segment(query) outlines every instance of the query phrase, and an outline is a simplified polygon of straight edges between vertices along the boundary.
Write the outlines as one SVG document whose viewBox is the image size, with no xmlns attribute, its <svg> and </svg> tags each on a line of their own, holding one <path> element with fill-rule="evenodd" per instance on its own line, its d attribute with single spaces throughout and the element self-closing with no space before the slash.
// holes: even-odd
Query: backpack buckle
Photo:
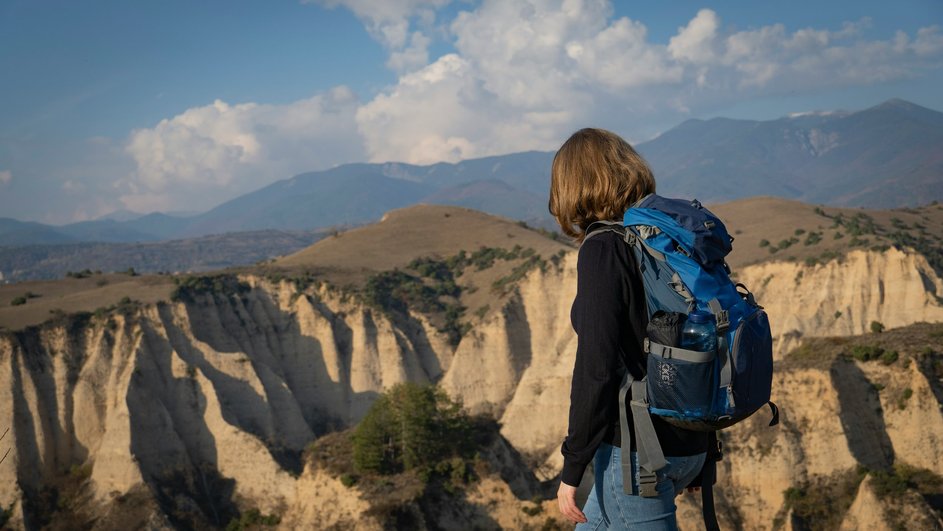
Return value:
<svg viewBox="0 0 943 531">
<path fill-rule="evenodd" d="M 725 332 L 730 328 L 729 316 L 728 312 L 725 310 L 716 314 L 716 328 L 718 332 Z"/>
<path fill-rule="evenodd" d="M 657 497 L 658 494 L 656 486 L 657 482 L 657 477 L 655 472 L 640 472 L 638 479 L 639 487 L 639 495 L 643 497 Z"/>
</svg>

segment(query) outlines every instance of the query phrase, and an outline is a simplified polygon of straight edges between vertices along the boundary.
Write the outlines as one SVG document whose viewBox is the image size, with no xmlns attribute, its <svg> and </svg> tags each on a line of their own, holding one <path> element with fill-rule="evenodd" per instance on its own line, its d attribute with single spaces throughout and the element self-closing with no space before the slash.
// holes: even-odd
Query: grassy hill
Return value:
<svg viewBox="0 0 943 531">
<path fill-rule="evenodd" d="M 803 261 L 811 264 L 831 260 L 852 249 L 883 249 L 893 245 L 911 247 L 925 255 L 938 272 L 943 272 L 943 204 L 931 204 L 922 207 L 880 210 L 842 208 L 812 205 L 796 201 L 770 197 L 758 197 L 707 206 L 724 221 L 730 233 L 735 239 L 728 263 L 734 268 L 771 260 Z"/>
<path fill-rule="evenodd" d="M 394 299 L 430 315 L 442 328 L 466 326 L 498 305 L 494 299 L 509 295 L 516 281 L 534 269 L 559 267 L 563 255 L 576 249 L 566 238 L 513 220 L 455 206 L 420 205 L 388 212 L 380 222 L 333 234 L 296 252 L 271 261 L 235 267 L 214 269 L 218 273 L 244 273 L 304 283 L 319 281 L 360 294 L 376 304 L 397 304 Z M 912 209 L 875 210 L 823 207 L 777 198 L 761 197 L 708 206 L 721 217 L 736 240 L 729 262 L 734 269 L 761 262 L 775 260 L 799 261 L 813 264 L 839 258 L 848 251 L 858 249 L 883 249 L 893 245 L 912 247 L 923 253 L 937 270 L 943 272 L 943 205 L 934 204 Z M 80 278 L 25 282 L 0 286 L 0 326 L 12 329 L 41 322 L 58 312 L 90 311 L 118 303 L 125 296 L 145 302 L 168 299 L 181 275 L 102 273 Z M 11 305 L 17 297 L 24 297 L 25 304 Z M 241 248 L 243 253 L 252 253 L 252 248 Z"/>
</svg>

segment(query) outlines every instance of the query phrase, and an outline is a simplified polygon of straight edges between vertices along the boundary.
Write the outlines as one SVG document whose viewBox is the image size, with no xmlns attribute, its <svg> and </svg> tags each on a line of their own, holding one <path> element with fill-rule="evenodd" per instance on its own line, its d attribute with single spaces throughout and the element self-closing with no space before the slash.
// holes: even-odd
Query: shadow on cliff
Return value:
<svg viewBox="0 0 943 531">
<path fill-rule="evenodd" d="M 23 493 L 24 524 L 29 528 L 39 528 L 49 522 L 60 503 L 61 495 L 77 490 L 81 481 L 69 481 L 86 472 L 81 467 L 88 458 L 88 449 L 76 439 L 73 421 L 73 396 L 86 353 L 86 338 L 84 331 L 89 319 L 89 314 L 65 315 L 50 321 L 50 325 L 63 327 L 65 334 L 64 350 L 60 351 L 45 340 L 39 326 L 31 326 L 8 335 L 13 348 L 9 362 L 12 379 L 12 435 L 7 439 L 15 444 L 16 480 Z M 57 372 L 63 371 L 66 389 L 61 394 L 57 389 Z M 26 396 L 34 396 L 35 404 L 29 404 Z M 37 440 L 36 434 L 41 434 L 42 442 Z"/>
<path fill-rule="evenodd" d="M 829 371 L 830 377 L 837 393 L 840 410 L 839 414 L 843 429 L 846 435 L 850 452 L 857 462 L 869 469 L 888 471 L 895 460 L 893 447 L 886 429 L 883 411 L 877 391 L 858 366 L 852 361 L 839 357 L 832 364 Z"/>
</svg>

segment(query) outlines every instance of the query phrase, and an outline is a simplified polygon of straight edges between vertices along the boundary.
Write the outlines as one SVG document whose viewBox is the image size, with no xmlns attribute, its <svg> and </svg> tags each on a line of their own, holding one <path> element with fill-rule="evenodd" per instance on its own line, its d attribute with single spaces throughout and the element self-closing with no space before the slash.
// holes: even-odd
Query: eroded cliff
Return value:
<svg viewBox="0 0 943 531">
<path fill-rule="evenodd" d="M 233 515 L 253 507 L 298 526 L 336 512 L 348 520 L 364 508 L 344 485 L 302 464 L 304 447 L 322 434 L 357 423 L 377 393 L 401 381 L 438 382 L 471 411 L 492 414 L 502 425 L 501 433 L 544 479 L 560 470 L 559 444 L 564 434 L 575 340 L 569 321 L 569 307 L 575 293 L 576 252 L 570 251 L 553 267 L 533 268 L 475 318 L 457 346 L 422 313 L 386 313 L 326 284 L 299 285 L 250 274 L 239 276 L 245 290 L 201 293 L 189 300 L 149 304 L 95 316 L 67 317 L 0 336 L 0 426 L 11 425 L 11 453 L 0 467 L 0 506 L 11 507 L 11 524 L 35 527 L 49 517 L 50 498 L 69 492 L 62 478 L 77 478 L 90 521 L 120 521 L 122 508 L 139 510 L 159 526 L 194 518 L 209 526 L 224 524 Z M 943 282 L 918 254 L 890 249 L 886 252 L 860 251 L 826 264 L 768 263 L 742 269 L 737 278 L 752 287 L 773 321 L 780 363 L 773 396 L 783 409 L 783 427 L 769 431 L 751 421 L 729 431 L 728 458 L 722 470 L 723 499 L 738 499 L 723 515 L 731 524 L 754 530 L 787 520 L 785 491 L 794 486 L 858 469 L 885 470 L 897 462 L 943 474 L 943 432 L 939 385 L 917 358 L 920 352 L 900 352 L 901 360 L 887 366 L 835 357 L 827 365 L 790 362 L 782 357 L 803 338 L 862 333 L 873 320 L 895 328 L 919 321 L 943 322 Z M 522 503 L 505 497 L 489 505 Z M 908 388 L 905 408 L 898 406 Z"/>
</svg>

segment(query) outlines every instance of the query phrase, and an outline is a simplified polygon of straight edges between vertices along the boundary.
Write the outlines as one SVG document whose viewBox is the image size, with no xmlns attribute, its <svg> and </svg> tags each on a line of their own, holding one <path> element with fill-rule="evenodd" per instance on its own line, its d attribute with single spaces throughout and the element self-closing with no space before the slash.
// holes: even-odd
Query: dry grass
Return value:
<svg viewBox="0 0 943 531">
<path fill-rule="evenodd" d="M 150 303 L 168 299 L 174 287 L 172 277 L 164 275 L 148 275 L 132 276 L 122 273 L 92 274 L 85 278 L 70 278 L 48 281 L 30 281 L 0 286 L 0 329 L 16 330 L 31 325 L 38 324 L 52 317 L 55 310 L 71 313 L 83 311 L 91 312 L 98 308 L 116 305 L 125 296 L 146 303 Z M 11 306 L 13 299 L 23 296 L 27 291 L 39 296 L 28 298 L 26 304 Z"/>
<path fill-rule="evenodd" d="M 554 239 L 517 221 L 459 207 L 431 205 L 418 205 L 389 212 L 379 223 L 336 234 L 300 251 L 269 264 L 244 269 L 263 274 L 290 277 L 308 272 L 337 286 L 360 287 L 372 275 L 382 271 L 407 268 L 414 259 L 424 257 L 445 260 L 463 251 L 470 254 L 484 247 L 510 250 L 517 246 L 523 249 L 530 249 L 546 263 L 555 255 L 576 250 L 567 241 Z M 480 270 L 474 267 L 466 267 L 464 273 L 455 279 L 462 288 L 461 303 L 466 308 L 465 320 L 470 320 L 476 313 L 498 308 L 495 300 L 508 294 L 495 293 L 492 287 L 495 282 L 510 275 L 525 259 L 497 260 L 493 266 Z"/>
<path fill-rule="evenodd" d="M 922 236 L 935 243 L 937 248 L 943 246 L 943 205 L 932 205 L 911 209 L 873 210 L 850 208 L 822 207 L 784 199 L 769 197 L 757 197 L 714 205 L 707 205 L 709 209 L 720 217 L 735 240 L 733 252 L 727 262 L 735 269 L 756 263 L 774 260 L 825 261 L 840 256 L 852 249 L 869 249 L 893 244 L 891 233 L 902 231 L 916 237 Z M 871 223 L 859 222 L 858 226 L 873 227 L 875 233 L 864 232 L 856 237 L 849 228 L 850 223 L 836 224 L 838 214 L 845 220 L 852 220 L 857 214 L 870 217 Z M 794 243 L 773 253 L 769 249 L 793 238 Z M 809 236 L 813 233 L 821 234 L 819 241 Z M 768 241 L 769 245 L 761 246 L 762 239 Z"/>
</svg>

